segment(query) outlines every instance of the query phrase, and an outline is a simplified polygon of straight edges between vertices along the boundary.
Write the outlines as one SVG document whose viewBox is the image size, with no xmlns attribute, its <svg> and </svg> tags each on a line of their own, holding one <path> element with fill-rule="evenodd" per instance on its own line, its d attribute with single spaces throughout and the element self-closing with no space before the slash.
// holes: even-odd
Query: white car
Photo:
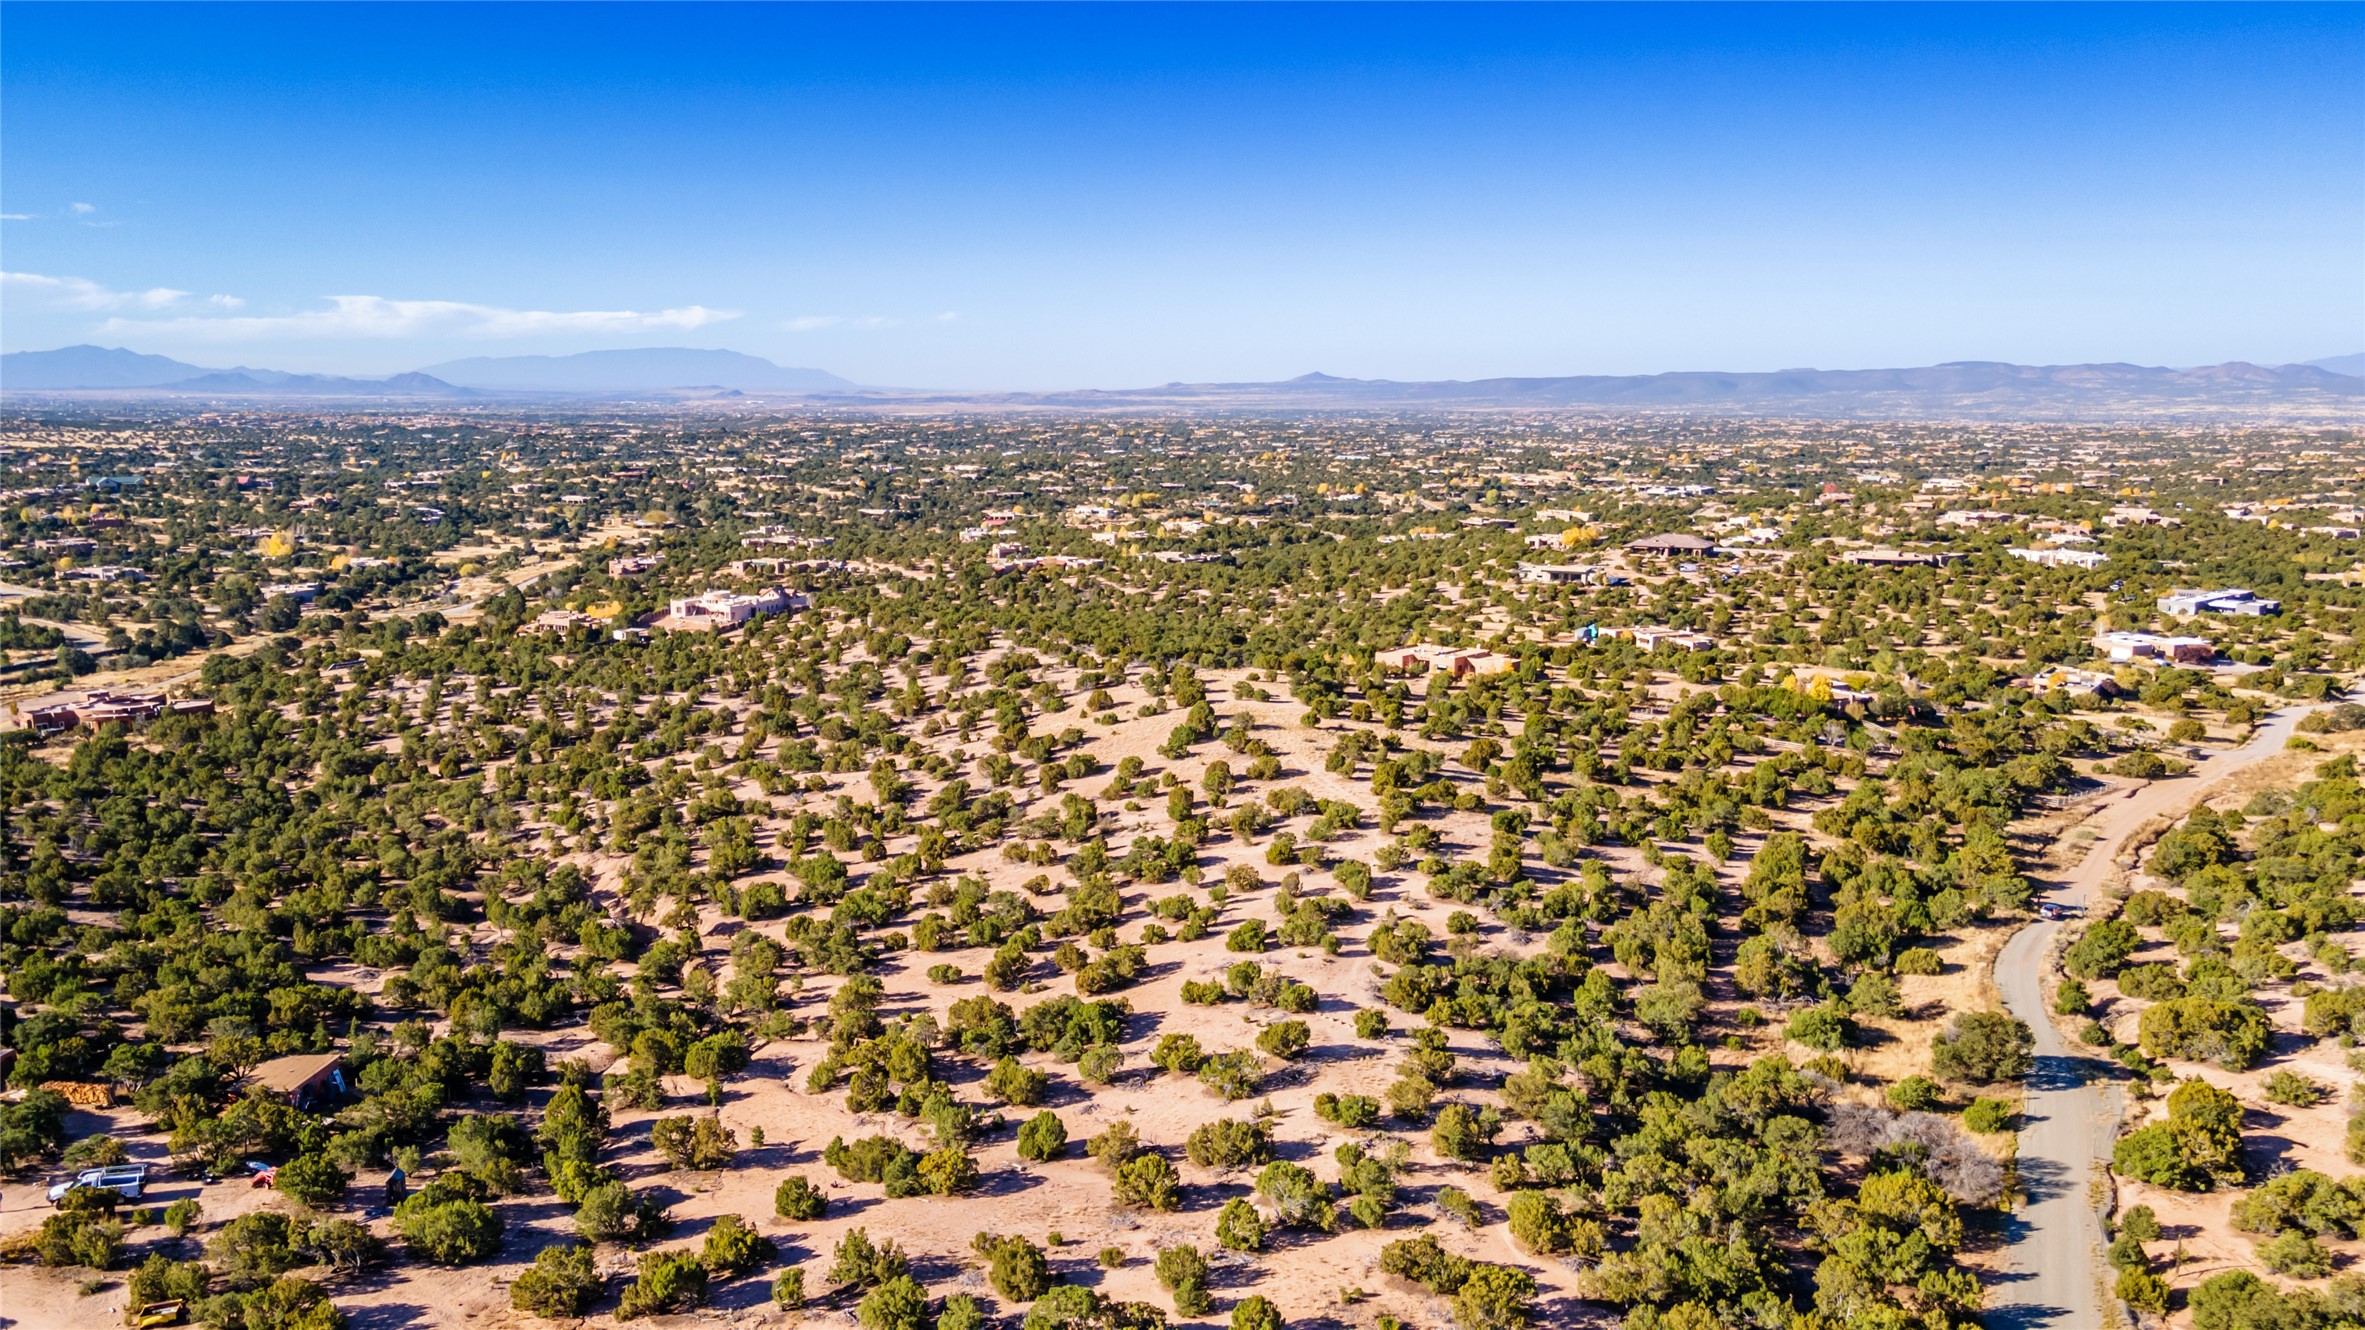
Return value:
<svg viewBox="0 0 2365 1330">
<path fill-rule="evenodd" d="M 112 1190 L 125 1200 L 136 1200 L 141 1197 L 148 1172 L 147 1164 L 111 1166 L 85 1170 L 48 1188 L 48 1199 L 54 1205 L 76 1190 L 87 1188 Z"/>
</svg>

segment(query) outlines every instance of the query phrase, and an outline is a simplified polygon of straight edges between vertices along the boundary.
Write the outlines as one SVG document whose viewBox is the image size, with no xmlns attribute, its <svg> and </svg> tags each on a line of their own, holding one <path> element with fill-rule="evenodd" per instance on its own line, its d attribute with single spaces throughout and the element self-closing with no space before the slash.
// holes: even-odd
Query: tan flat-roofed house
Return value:
<svg viewBox="0 0 2365 1330">
<path fill-rule="evenodd" d="M 256 1066 L 247 1078 L 248 1086 L 266 1091 L 301 1110 L 348 1094 L 341 1053 L 325 1053 L 292 1055 L 271 1059 Z"/>
</svg>

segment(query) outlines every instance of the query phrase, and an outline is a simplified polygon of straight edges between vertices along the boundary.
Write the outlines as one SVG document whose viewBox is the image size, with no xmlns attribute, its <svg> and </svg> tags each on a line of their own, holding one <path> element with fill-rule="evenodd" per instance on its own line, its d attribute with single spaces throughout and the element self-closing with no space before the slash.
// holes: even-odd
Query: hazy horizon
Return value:
<svg viewBox="0 0 2365 1330">
<path fill-rule="evenodd" d="M 487 351 L 436 362 L 326 371 L 296 369 L 274 364 L 218 364 L 182 361 L 207 371 L 266 370 L 276 372 L 315 373 L 369 380 L 413 373 L 432 374 L 449 365 L 475 359 L 562 359 L 585 354 L 684 351 L 738 355 L 754 354 L 729 345 L 695 346 L 686 343 L 652 344 L 590 349 L 583 351 L 548 353 Z M 1169 377 L 1125 383 L 1074 383 L 1048 389 L 916 383 L 881 383 L 853 380 L 854 385 L 867 389 L 994 392 L 1045 392 L 1146 389 L 1174 383 L 1280 383 L 1314 375 L 1342 379 L 1380 379 L 1384 376 L 1337 375 L 1317 368 L 1235 380 L 1188 380 Z M 1557 374 L 1529 375 L 1477 374 L 1457 377 L 1461 381 L 1515 378 L 1643 377 L 1690 374 L 1768 374 L 1788 372 L 1839 373 L 1929 367 L 1900 365 L 1732 366 L 1706 365 L 1630 371 L 1623 375 L 1597 375 L 1580 370 Z M 2365 361 L 2365 353 L 2349 352 L 2292 361 L 2265 361 L 2241 357 L 2211 364 L 2250 363 L 2268 367 L 2317 364 L 2342 374 L 2365 375 L 2365 365 L 2325 363 Z M 12 348 L 10 353 L 71 350 L 84 346 L 141 354 L 165 354 L 88 342 L 61 347 Z M 760 356 L 783 369 L 834 373 L 829 365 L 786 363 Z M 1455 381 L 1448 376 L 1429 375 L 1384 380 L 1410 383 Z M 2143 367 L 2181 370 L 2209 368 L 2205 365 Z M 2127 361 L 2090 361 L 2077 364 L 2123 364 Z M 1933 365 L 1981 362 L 1929 362 Z"/>
</svg>

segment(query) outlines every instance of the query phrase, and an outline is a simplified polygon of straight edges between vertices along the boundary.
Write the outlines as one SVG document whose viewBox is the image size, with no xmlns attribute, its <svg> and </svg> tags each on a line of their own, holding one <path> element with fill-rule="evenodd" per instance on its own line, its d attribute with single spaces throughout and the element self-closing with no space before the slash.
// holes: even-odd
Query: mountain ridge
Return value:
<svg viewBox="0 0 2365 1330">
<path fill-rule="evenodd" d="M 653 396 L 669 402 L 761 401 L 766 395 L 834 406 L 892 409 L 1201 410 L 1225 411 L 1586 409 L 1832 417 L 2093 419 L 2236 414 L 2365 415 L 2365 378 L 2332 368 L 2364 357 L 2270 366 L 2241 361 L 2179 369 L 2118 362 L 2036 366 L 1997 361 L 1951 361 L 1929 366 L 1841 370 L 1679 371 L 1645 375 L 1506 376 L 1467 380 L 1356 379 L 1316 371 L 1281 381 L 1171 382 L 1154 387 L 1023 392 L 958 392 L 865 388 L 826 371 L 786 367 L 728 350 L 659 347 L 587 352 L 569 356 L 474 357 L 378 379 L 292 373 L 247 367 L 208 369 L 165 357 L 87 345 L 0 356 L 0 391 L 142 396 L 437 398 L 488 403 L 509 399 L 633 400 Z"/>
</svg>

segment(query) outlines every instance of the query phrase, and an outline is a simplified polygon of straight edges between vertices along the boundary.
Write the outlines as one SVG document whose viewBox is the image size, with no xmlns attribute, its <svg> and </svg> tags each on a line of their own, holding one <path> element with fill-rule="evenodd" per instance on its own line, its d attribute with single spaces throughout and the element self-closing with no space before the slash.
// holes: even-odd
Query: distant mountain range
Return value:
<svg viewBox="0 0 2365 1330">
<path fill-rule="evenodd" d="M 568 356 L 479 357 L 454 361 L 380 379 L 297 374 L 250 368 L 210 369 L 155 355 L 86 345 L 0 356 L 0 391 L 156 396 L 303 397 L 425 397 L 471 399 L 498 397 L 608 397 L 646 393 L 693 397 L 754 393 L 797 395 L 860 392 L 856 384 L 821 370 L 782 367 L 767 360 L 726 350 L 655 348 L 590 352 Z"/>
<path fill-rule="evenodd" d="M 1570 409 L 1874 419 L 2109 419 L 2250 416 L 2352 418 L 2365 412 L 2365 353 L 2272 367 L 2239 362 L 2183 369 L 2117 364 L 2028 366 L 1997 362 L 1955 362 L 1919 368 L 1505 378 L 1415 382 L 1351 379 L 1316 373 L 1281 382 L 1172 383 L 1150 388 L 1029 393 L 941 392 L 864 388 L 821 370 L 792 368 L 724 349 L 648 348 L 571 355 L 469 358 L 379 380 L 298 374 L 249 368 L 211 369 L 122 349 L 78 346 L 0 356 L 0 392 L 239 399 L 572 400 L 712 401 L 718 398 L 774 397 L 835 406 L 916 409 L 1127 411 L 1426 411 Z"/>
<path fill-rule="evenodd" d="M 574 394 L 592 394 L 689 388 L 712 388 L 745 392 L 802 394 L 858 391 L 854 383 L 819 369 L 786 368 L 761 358 L 724 349 L 649 348 L 589 352 L 565 356 L 477 357 L 428 366 L 419 372 L 461 387 L 490 390 Z"/>
<path fill-rule="evenodd" d="M 10 353 L 0 357 L 0 393 L 69 391 L 94 395 L 131 396 L 180 395 L 242 397 L 453 397 L 474 395 L 464 389 L 421 373 L 398 374 L 381 380 L 291 373 L 253 368 L 210 369 L 155 355 L 83 345 L 48 351 Z"/>
<path fill-rule="evenodd" d="M 1153 388 L 1005 396 L 1005 404 L 1104 411 L 1158 409 L 1442 410 L 1567 408 L 1851 418 L 2114 418 L 2236 413 L 2348 413 L 2365 411 L 2365 378 L 2314 365 L 2259 366 L 2243 362 L 2185 369 L 2109 364 L 2027 366 L 1998 362 L 1953 362 L 1921 368 L 1548 377 L 1419 382 L 1348 379 L 1317 373 L 1278 383 L 1169 384 Z"/>
</svg>

